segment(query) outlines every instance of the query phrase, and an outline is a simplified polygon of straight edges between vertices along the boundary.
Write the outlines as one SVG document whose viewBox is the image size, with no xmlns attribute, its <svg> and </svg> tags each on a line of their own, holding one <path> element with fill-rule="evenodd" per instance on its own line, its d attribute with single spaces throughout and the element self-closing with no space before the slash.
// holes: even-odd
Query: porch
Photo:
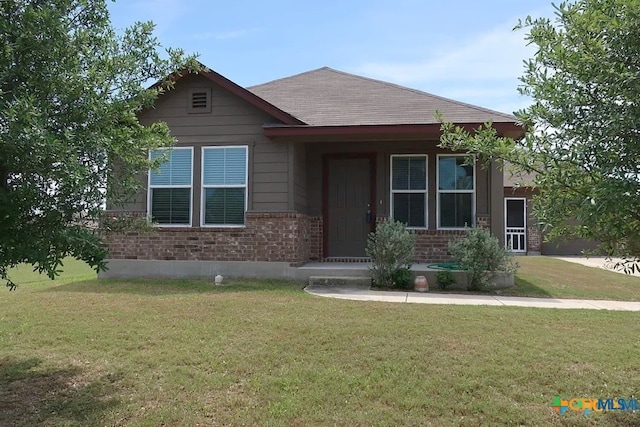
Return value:
<svg viewBox="0 0 640 427">
<path fill-rule="evenodd" d="M 311 278 L 345 278 L 349 277 L 358 278 L 364 278 L 371 277 L 370 270 L 371 262 L 310 262 L 295 268 L 294 274 L 293 278 L 298 281 L 309 283 Z M 438 272 L 443 270 L 429 267 L 433 263 L 418 263 L 411 266 L 411 270 L 414 276 L 425 276 L 431 286 L 436 286 L 436 276 Z M 460 271 L 453 272 L 457 282 L 466 284 L 465 272 Z"/>
<path fill-rule="evenodd" d="M 290 169 L 294 171 L 292 190 L 292 210 L 315 219 L 313 242 L 307 261 L 365 257 L 367 237 L 375 228 L 377 222 L 389 217 L 402 221 L 416 234 L 416 262 L 429 263 L 450 261 L 447 246 L 451 239 L 462 234 L 465 228 L 477 226 L 489 228 L 500 241 L 504 242 L 504 219 L 501 172 L 495 163 L 489 168 L 465 164 L 466 156 L 439 148 L 437 140 L 393 141 L 371 139 L 359 141 L 333 141 L 329 139 L 320 144 L 316 142 L 292 141 L 291 148 L 294 152 Z"/>
</svg>

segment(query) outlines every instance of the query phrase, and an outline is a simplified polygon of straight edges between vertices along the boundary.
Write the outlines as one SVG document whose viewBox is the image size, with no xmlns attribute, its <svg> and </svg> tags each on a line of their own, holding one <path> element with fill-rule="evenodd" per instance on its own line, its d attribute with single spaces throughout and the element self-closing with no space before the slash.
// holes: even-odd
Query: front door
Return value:
<svg viewBox="0 0 640 427">
<path fill-rule="evenodd" d="M 326 157 L 325 162 L 325 250 L 326 257 L 364 257 L 367 237 L 373 226 L 374 216 L 372 202 L 372 159 L 368 157 L 349 157 L 345 158 L 333 157 Z"/>
<path fill-rule="evenodd" d="M 508 251 L 521 253 L 526 252 L 526 198 L 505 198 L 505 223 L 506 227 L 505 234 L 505 246 Z"/>
</svg>

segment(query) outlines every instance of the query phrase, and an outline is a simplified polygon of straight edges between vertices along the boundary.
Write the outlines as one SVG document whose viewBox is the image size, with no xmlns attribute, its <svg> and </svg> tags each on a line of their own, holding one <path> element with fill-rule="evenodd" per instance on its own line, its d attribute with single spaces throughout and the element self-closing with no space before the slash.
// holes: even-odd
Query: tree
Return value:
<svg viewBox="0 0 640 427">
<path fill-rule="evenodd" d="M 528 30 L 527 40 L 538 48 L 534 57 L 526 61 L 519 91 L 533 100 L 530 106 L 515 113 L 527 131 L 523 139 L 516 141 L 498 136 L 489 122 L 471 134 L 449 123 L 443 123 L 442 145 L 453 149 L 464 150 L 483 155 L 485 159 L 498 159 L 510 162 L 517 171 L 534 172 L 539 195 L 534 199 L 534 209 L 537 217 L 551 238 L 578 237 L 600 241 L 609 255 L 620 255 L 632 261 L 640 256 L 640 0 L 578 0 L 555 5 L 555 17 L 533 19 L 529 17 L 515 28 Z"/>
<path fill-rule="evenodd" d="M 173 144 L 166 124 L 142 126 L 135 117 L 138 111 L 152 106 L 158 94 L 173 87 L 169 79 L 148 89 L 148 81 L 166 78 L 176 70 L 196 70 L 198 65 L 193 57 L 187 57 L 182 51 L 169 49 L 160 57 L 158 41 L 153 37 L 153 23 L 138 23 L 118 34 L 111 25 L 105 0 L 3 0 L 0 4 L 0 37 L 3 42 L 0 48 L 0 275 L 14 288 L 7 276 L 7 269 L 19 263 L 29 263 L 52 278 L 56 275 L 64 257 L 71 256 L 85 261 L 97 270 L 105 268 L 106 249 L 101 245 L 99 232 L 88 225 L 97 223 L 106 197 L 114 204 L 124 203 L 140 186 L 136 174 L 149 168 L 148 149 Z"/>
</svg>

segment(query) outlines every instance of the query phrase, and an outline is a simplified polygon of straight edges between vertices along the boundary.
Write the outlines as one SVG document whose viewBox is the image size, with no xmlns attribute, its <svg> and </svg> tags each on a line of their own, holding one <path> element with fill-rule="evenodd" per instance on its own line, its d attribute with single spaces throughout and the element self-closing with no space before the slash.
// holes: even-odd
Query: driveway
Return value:
<svg viewBox="0 0 640 427">
<path fill-rule="evenodd" d="M 596 268 L 600 268 L 619 273 L 626 274 L 622 271 L 613 269 L 613 265 L 623 260 L 620 258 L 608 258 L 600 256 L 587 257 L 579 256 L 554 256 L 553 258 L 575 263 L 581 264 L 587 266 Z M 640 277 L 640 273 L 636 272 L 632 275 Z"/>
</svg>

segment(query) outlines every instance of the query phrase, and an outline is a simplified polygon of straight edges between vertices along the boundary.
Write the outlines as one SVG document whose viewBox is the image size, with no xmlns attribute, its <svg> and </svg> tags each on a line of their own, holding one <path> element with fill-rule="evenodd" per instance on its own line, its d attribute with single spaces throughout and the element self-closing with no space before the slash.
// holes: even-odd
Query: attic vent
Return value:
<svg viewBox="0 0 640 427">
<path fill-rule="evenodd" d="M 205 92 L 194 92 L 192 95 L 192 108 L 197 109 L 203 108 L 207 108 L 207 93 Z"/>
<path fill-rule="evenodd" d="M 207 89 L 193 89 L 189 91 L 189 96 L 188 113 L 206 113 L 211 112 L 210 97 L 210 91 Z"/>
</svg>

